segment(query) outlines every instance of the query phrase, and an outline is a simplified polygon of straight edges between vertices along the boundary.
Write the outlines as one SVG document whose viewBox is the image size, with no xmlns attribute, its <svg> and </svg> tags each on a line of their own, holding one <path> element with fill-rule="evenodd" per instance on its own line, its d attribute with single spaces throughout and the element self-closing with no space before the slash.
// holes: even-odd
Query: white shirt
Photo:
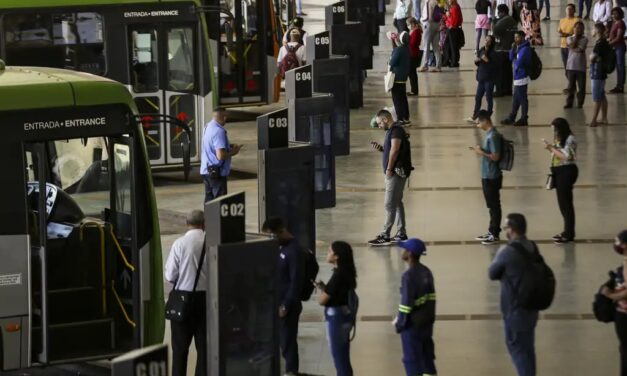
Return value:
<svg viewBox="0 0 627 376">
<path fill-rule="evenodd" d="M 302 66 L 303 62 L 306 61 L 305 56 L 305 49 L 304 45 L 301 44 L 301 48 L 300 46 L 295 52 L 296 57 L 299 63 L 299 66 Z M 280 49 L 279 54 L 277 58 L 277 63 L 279 66 L 282 60 L 283 60 L 288 53 L 287 47 L 283 45 Z M 288 42 L 288 46 L 293 47 L 299 44 L 296 42 Z"/>
<path fill-rule="evenodd" d="M 413 5 L 411 0 L 397 0 L 397 4 L 394 15 L 394 19 L 402 19 L 407 18 L 411 15 L 412 7 Z"/>
<path fill-rule="evenodd" d="M 610 0 L 606 0 L 602 3 L 598 1 L 594 4 L 592 19 L 595 23 L 601 23 L 606 24 L 611 18 L 611 13 L 612 5 Z"/>
<path fill-rule="evenodd" d="M 176 283 L 175 289 L 186 291 L 193 291 L 194 282 L 195 280 L 203 247 L 205 234 L 203 230 L 197 229 L 193 229 L 188 231 L 174 242 L 167 259 L 165 266 L 165 279 L 171 283 Z M 201 270 L 199 280 L 196 291 L 206 291 L 207 277 L 204 266 Z M 205 255 L 205 260 L 207 259 L 207 255 Z"/>
</svg>

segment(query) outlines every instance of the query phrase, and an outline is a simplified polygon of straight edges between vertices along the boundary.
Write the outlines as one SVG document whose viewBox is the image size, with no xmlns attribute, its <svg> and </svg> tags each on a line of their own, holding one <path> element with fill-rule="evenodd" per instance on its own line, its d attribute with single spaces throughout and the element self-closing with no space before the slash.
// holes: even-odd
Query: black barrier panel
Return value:
<svg viewBox="0 0 627 376">
<path fill-rule="evenodd" d="M 315 94 L 310 98 L 288 99 L 289 117 L 288 125 L 290 141 L 310 142 L 314 147 L 314 154 L 315 182 L 314 186 L 315 196 L 315 209 L 334 207 L 336 202 L 335 191 L 335 159 L 333 147 L 334 141 L 334 119 L 333 114 L 334 100 L 332 94 Z"/>
<path fill-rule="evenodd" d="M 363 106 L 363 88 L 364 74 L 363 70 L 369 69 L 363 65 L 365 59 L 361 57 L 373 49 L 368 43 L 368 38 L 363 31 L 363 25 L 356 23 L 350 23 L 341 25 L 333 25 L 330 32 L 331 38 L 331 53 L 335 55 L 348 55 L 350 61 L 349 84 L 349 104 L 350 108 L 359 108 Z M 370 58 L 370 67 L 372 64 L 372 55 Z"/>
<path fill-rule="evenodd" d="M 312 93 L 312 68 L 311 63 L 291 70 L 286 72 L 285 83 L 285 91 L 286 99 L 301 98 L 311 97 Z"/>
<path fill-rule="evenodd" d="M 346 20 L 349 21 L 361 22 L 364 26 L 366 32 L 369 36 L 369 42 L 371 46 L 379 46 L 379 34 L 378 13 L 377 9 L 378 5 L 378 0 L 346 0 Z"/>
<path fill-rule="evenodd" d="M 311 36 L 307 36 L 306 55 L 311 63 L 317 59 L 326 59 L 330 57 L 330 34 L 328 30 Z"/>
<path fill-rule="evenodd" d="M 244 192 L 241 192 L 219 197 L 209 202 L 205 203 L 205 217 L 210 219 L 205 221 L 207 244 L 219 244 L 239 242 L 245 240 L 245 197 Z"/>
<path fill-rule="evenodd" d="M 278 217 L 282 219 L 286 227 L 303 246 L 315 252 L 315 229 L 314 178 L 314 148 L 311 144 L 299 143 L 291 143 L 290 147 L 262 150 L 258 152 L 259 225 L 260 229 L 267 218 Z"/>
<path fill-rule="evenodd" d="M 217 376 L 280 376 L 280 368 L 278 326 L 278 273 L 279 247 L 277 241 L 264 238 L 248 239 L 244 242 L 208 246 L 207 254 L 208 278 L 207 320 L 208 356 L 208 375 Z"/>
<path fill-rule="evenodd" d="M 334 3 L 325 7 L 325 29 L 329 30 L 332 25 L 344 24 L 346 19 L 346 9 L 344 0 L 339 2 Z"/>
<path fill-rule="evenodd" d="M 377 0 L 377 21 L 379 26 L 381 26 L 385 25 L 386 4 L 387 2 L 384 0 Z"/>
<path fill-rule="evenodd" d="M 273 112 L 262 115 L 257 118 L 258 138 L 258 150 L 274 148 L 288 147 L 288 109 L 284 108 Z"/>
<path fill-rule="evenodd" d="M 314 85 L 314 92 L 333 94 L 334 100 L 333 117 L 334 115 L 334 152 L 336 156 L 350 155 L 350 121 L 349 98 L 349 56 L 335 56 L 329 59 L 317 59 L 313 61 Z"/>
</svg>

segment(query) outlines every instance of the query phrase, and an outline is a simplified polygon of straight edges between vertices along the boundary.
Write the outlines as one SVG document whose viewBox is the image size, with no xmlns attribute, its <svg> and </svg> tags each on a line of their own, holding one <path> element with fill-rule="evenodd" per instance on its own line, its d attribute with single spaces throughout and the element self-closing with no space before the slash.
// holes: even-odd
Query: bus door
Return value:
<svg viewBox="0 0 627 376">
<path fill-rule="evenodd" d="M 32 295 L 32 338 L 31 351 L 33 363 L 48 364 L 106 358 L 141 346 L 141 314 L 137 230 L 137 213 L 135 209 L 134 158 L 132 145 L 126 137 L 117 139 L 89 138 L 25 143 L 26 189 L 28 208 L 28 225 L 31 241 Z"/>
<path fill-rule="evenodd" d="M 129 45 L 131 49 L 129 56 L 131 91 L 134 96 L 139 112 L 143 115 L 142 120 L 148 153 L 153 166 L 183 164 L 183 130 L 174 124 L 164 123 L 158 115 L 165 115 L 176 118 L 186 123 L 191 128 L 190 150 L 191 162 L 199 162 L 199 137 L 202 133 L 202 118 L 199 110 L 202 106 L 198 93 L 197 33 L 196 24 L 150 23 L 144 24 L 130 25 L 128 29 Z"/>
<path fill-rule="evenodd" d="M 250 104 L 268 101 L 267 87 L 274 78 L 275 74 L 268 78 L 269 71 L 275 72 L 275 69 L 268 69 L 264 44 L 264 27 L 263 12 L 265 8 L 263 0 L 220 0 L 220 6 L 224 9 L 228 9 L 233 17 L 225 13 L 220 14 L 218 53 L 220 104 L 227 105 Z"/>
</svg>

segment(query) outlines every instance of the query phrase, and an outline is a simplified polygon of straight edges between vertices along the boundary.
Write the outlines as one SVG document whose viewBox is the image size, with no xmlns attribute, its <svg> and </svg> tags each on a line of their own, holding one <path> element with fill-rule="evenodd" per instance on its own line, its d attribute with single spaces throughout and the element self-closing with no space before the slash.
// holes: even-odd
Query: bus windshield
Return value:
<svg viewBox="0 0 627 376">
<path fill-rule="evenodd" d="M 7 60 L 13 65 L 39 66 L 70 69 L 101 75 L 106 74 L 106 64 L 104 51 L 103 22 L 102 16 L 98 13 L 92 12 L 61 12 L 57 13 L 46 13 L 8 14 L 3 17 L 3 32 L 5 36 Z"/>
</svg>

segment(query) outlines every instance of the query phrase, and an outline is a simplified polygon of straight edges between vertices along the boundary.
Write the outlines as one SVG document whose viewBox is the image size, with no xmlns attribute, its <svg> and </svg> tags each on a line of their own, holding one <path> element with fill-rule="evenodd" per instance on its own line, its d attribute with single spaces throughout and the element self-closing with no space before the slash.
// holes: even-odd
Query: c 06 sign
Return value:
<svg viewBox="0 0 627 376">
<path fill-rule="evenodd" d="M 310 72 L 301 72 L 303 73 L 297 72 L 295 75 L 295 80 L 298 81 L 304 81 L 311 80 L 312 78 L 312 73 Z"/>
</svg>

